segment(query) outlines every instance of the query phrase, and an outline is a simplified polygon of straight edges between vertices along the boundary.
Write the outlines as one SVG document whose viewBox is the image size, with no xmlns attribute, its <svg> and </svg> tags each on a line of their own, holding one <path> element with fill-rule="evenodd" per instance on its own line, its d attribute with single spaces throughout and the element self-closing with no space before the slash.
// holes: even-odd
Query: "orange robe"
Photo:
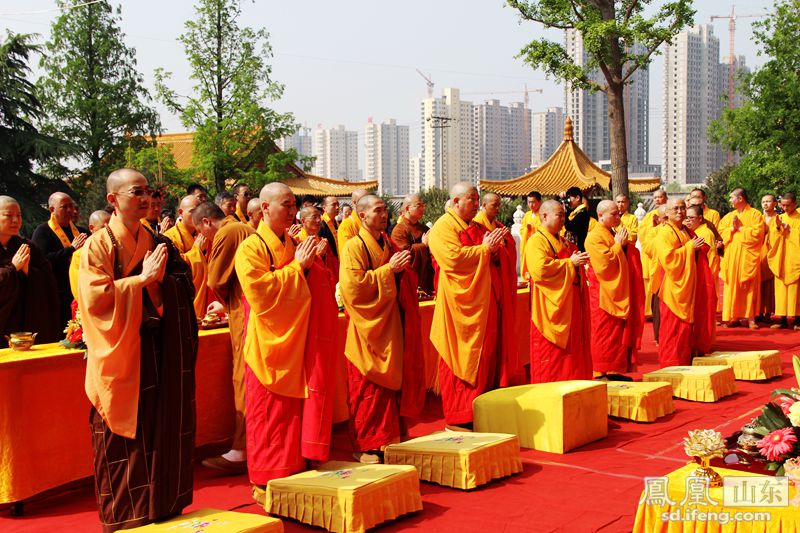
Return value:
<svg viewBox="0 0 800 533">
<path fill-rule="evenodd" d="M 770 233 L 770 247 L 768 259 L 770 268 L 775 276 L 775 315 L 783 317 L 800 316 L 800 212 L 795 211 L 790 215 L 784 212 L 780 217 L 783 227 L 779 232 L 776 225 L 772 223 Z"/>
<path fill-rule="evenodd" d="M 209 293 L 207 285 L 208 271 L 208 265 L 205 251 L 194 245 L 195 238 L 181 221 L 162 234 L 172 241 L 184 260 L 189 264 L 192 272 L 192 280 L 195 288 L 194 307 L 196 315 L 201 318 L 205 316 L 207 307 L 209 303 Z"/>
<path fill-rule="evenodd" d="M 655 235 L 654 218 L 657 217 L 657 208 L 647 213 L 638 227 L 637 238 L 639 242 L 641 253 L 642 272 L 644 281 L 645 295 L 645 312 L 646 316 L 652 316 L 652 299 L 653 293 L 650 286 L 650 282 L 652 273 L 651 267 L 654 262 L 657 267 L 658 262 L 646 249 L 646 243 Z"/>
<path fill-rule="evenodd" d="M 419 288 L 432 295 L 434 291 L 433 277 L 434 279 L 434 271 L 430 253 L 427 245 L 422 242 L 422 237 L 430 229 L 419 221 L 413 224 L 408 221 L 405 217 L 401 216 L 392 231 L 391 239 L 402 250 L 409 250 L 412 256 L 411 263 L 411 267 L 416 272 L 419 282 Z"/>
<path fill-rule="evenodd" d="M 697 267 L 697 274 L 693 328 L 692 333 L 692 349 L 699 354 L 709 353 L 712 349 L 716 336 L 717 279 L 710 264 L 709 258 L 714 249 L 714 236 L 695 252 Z M 697 235 L 706 238 L 699 232 L 693 232 L 687 229 L 691 238 Z M 702 225 L 697 229 L 703 229 L 706 225 Z"/>
<path fill-rule="evenodd" d="M 325 267 L 329 269 L 335 280 L 338 282 L 340 265 L 339 260 L 337 256 L 330 247 L 330 242 L 328 248 L 323 256 L 319 256 Z M 297 240 L 298 243 L 306 240 L 309 236 L 306 230 L 302 229 L 298 235 Z"/>
<path fill-rule="evenodd" d="M 584 269 L 574 266 L 570 258 L 577 249 L 562 237 L 553 235 L 540 228 L 528 241 L 525 252 L 531 279 L 530 295 L 531 299 L 530 358 L 531 383 L 536 383 L 580 379 L 592 379 L 592 365 L 590 347 L 589 307 Z"/>
<path fill-rule="evenodd" d="M 736 210 L 727 214 L 720 222 L 719 231 L 725 245 L 725 251 L 721 266 L 721 272 L 725 283 L 722 316 L 723 321 L 741 318 L 753 320 L 758 312 L 761 280 L 761 253 L 765 236 L 765 226 L 762 214 L 748 205 L 739 214 Z M 742 224 L 740 230 L 734 233 L 732 229 L 733 217 L 738 217 Z"/>
<path fill-rule="evenodd" d="M 760 299 L 758 315 L 765 317 L 768 322 L 775 310 L 775 277 L 769 265 L 769 252 L 772 245 L 771 240 L 771 232 L 776 223 L 776 215 L 773 215 L 768 223 L 765 215 L 765 239 L 761 254 L 761 274 Z"/>
<path fill-rule="evenodd" d="M 337 238 L 339 249 L 343 248 L 344 244 L 350 239 L 358 235 L 361 225 L 360 219 L 354 207 L 350 215 L 342 221 L 337 231 Z"/>
<path fill-rule="evenodd" d="M 704 219 L 711 223 L 717 228 L 719 228 L 721 220 L 720 214 L 717 210 L 704 206 L 703 211 L 703 215 Z"/>
<path fill-rule="evenodd" d="M 486 245 L 464 246 L 459 233 L 467 229 L 468 223 L 458 217 L 454 210 L 450 209 L 433 225 L 428 238 L 430 251 L 439 268 L 438 283 L 430 336 L 431 342 L 441 356 L 439 371 L 443 405 L 446 406 L 445 419 L 448 424 L 462 424 L 472 422 L 472 399 L 487 390 L 490 385 L 486 377 L 487 367 L 493 363 L 494 357 L 484 357 L 484 339 L 493 333 L 489 329 L 496 327 L 496 318 L 491 318 L 496 306 L 489 305 L 491 294 L 490 250 Z M 443 373 L 446 379 L 442 382 Z"/>
<path fill-rule="evenodd" d="M 678 227 L 668 222 L 659 229 L 655 242 L 656 256 L 663 271 L 663 280 L 659 291 L 661 320 L 660 340 L 658 354 L 660 367 L 691 364 L 691 336 L 694 319 L 694 311 L 696 284 L 696 261 L 694 248 L 688 233 L 684 226 Z"/>
<path fill-rule="evenodd" d="M 209 290 L 219 297 L 227 308 L 232 352 L 232 379 L 236 417 L 231 448 L 235 450 L 243 450 L 246 446 L 245 419 L 245 389 L 243 343 L 245 327 L 242 299 L 243 293 L 234 266 L 236 252 L 239 246 L 244 240 L 255 232 L 249 225 L 225 218 L 215 235 L 208 256 L 208 276 L 207 283 Z"/>
<path fill-rule="evenodd" d="M 77 301 L 79 296 L 79 289 L 78 280 L 82 247 L 73 252 L 69 268 L 69 277 L 70 289 L 74 299 Z"/>
<path fill-rule="evenodd" d="M 529 210 L 525 214 L 521 222 L 520 233 L 520 276 L 523 280 L 527 280 L 529 276 L 525 264 L 525 249 L 528 238 L 537 230 L 541 223 L 538 213 L 534 213 Z"/>
</svg>

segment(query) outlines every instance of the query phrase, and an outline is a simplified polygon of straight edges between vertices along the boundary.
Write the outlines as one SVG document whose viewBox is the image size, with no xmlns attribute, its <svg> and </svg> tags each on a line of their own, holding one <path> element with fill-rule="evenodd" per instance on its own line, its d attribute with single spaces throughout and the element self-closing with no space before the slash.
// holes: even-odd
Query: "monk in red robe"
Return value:
<svg viewBox="0 0 800 533">
<path fill-rule="evenodd" d="M 709 255 L 713 250 L 710 245 L 715 241 L 706 241 L 704 236 L 704 244 L 696 250 L 697 274 L 693 330 L 692 335 L 692 349 L 693 355 L 702 355 L 711 351 L 716 335 L 717 278 L 710 264 Z M 704 217 L 702 206 L 689 206 L 684 224 L 692 239 L 700 236 L 699 228 L 706 224 L 710 224 Z"/>
</svg>

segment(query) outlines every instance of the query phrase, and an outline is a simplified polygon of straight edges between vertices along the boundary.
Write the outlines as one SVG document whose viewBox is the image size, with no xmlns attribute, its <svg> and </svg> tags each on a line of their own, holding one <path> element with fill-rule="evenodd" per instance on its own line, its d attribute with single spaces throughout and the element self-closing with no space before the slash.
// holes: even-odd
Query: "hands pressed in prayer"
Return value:
<svg viewBox="0 0 800 533">
<path fill-rule="evenodd" d="M 16 270 L 22 272 L 27 275 L 30 259 L 30 247 L 26 244 L 22 244 L 19 248 L 15 254 L 12 259 L 12 263 Z"/>
<path fill-rule="evenodd" d="M 205 251 L 208 242 L 204 235 L 202 233 L 198 233 L 196 237 L 195 236 L 195 240 L 194 244 L 199 247 L 201 251 Z"/>
<path fill-rule="evenodd" d="M 574 252 L 570 258 L 574 266 L 578 267 L 583 266 L 589 261 L 589 254 L 586 252 Z"/>
<path fill-rule="evenodd" d="M 79 249 L 85 244 L 87 237 L 88 239 L 88 234 L 81 233 L 76 237 L 75 237 L 71 244 L 71 245 L 75 250 Z"/>
<path fill-rule="evenodd" d="M 509 232 L 507 228 L 498 228 L 486 234 L 485 233 L 482 243 L 483 244 L 489 247 L 490 251 L 493 253 L 497 250 L 504 241 Z"/>
<path fill-rule="evenodd" d="M 160 223 L 160 233 L 164 233 L 174 225 L 174 220 L 170 217 L 164 217 Z"/>
<path fill-rule="evenodd" d="M 288 228 L 288 232 L 289 234 L 292 238 L 296 238 L 300 233 L 302 229 L 302 225 L 298 224 L 293 224 Z"/>
<path fill-rule="evenodd" d="M 327 251 L 328 247 L 328 241 L 325 239 L 319 239 L 319 241 L 316 246 L 315 248 L 315 252 L 317 256 L 324 257 Z"/>
<path fill-rule="evenodd" d="M 738 216 L 734 215 L 732 221 L 732 232 L 736 232 L 740 230 L 742 226 L 742 223 Z"/>
<path fill-rule="evenodd" d="M 696 250 L 703 246 L 705 244 L 705 240 L 701 237 L 696 237 L 692 239 L 693 248 Z"/>
<path fill-rule="evenodd" d="M 167 256 L 167 251 L 166 244 L 162 243 L 156 246 L 155 250 L 147 252 L 142 264 L 142 271 L 139 277 L 146 286 L 154 282 L 161 282 L 165 273 Z"/>
<path fill-rule="evenodd" d="M 295 258 L 303 269 L 310 267 L 316 255 L 316 249 L 319 239 L 315 236 L 310 236 L 309 238 L 299 244 L 295 250 Z M 292 231 L 290 227 L 290 236 Z"/>
<path fill-rule="evenodd" d="M 409 250 L 403 250 L 392 255 L 389 261 L 389 264 L 392 271 L 396 273 L 400 272 L 404 269 L 410 264 L 411 258 L 411 254 Z"/>
<path fill-rule="evenodd" d="M 622 246 L 627 242 L 628 236 L 628 232 L 627 228 L 623 227 L 615 233 L 614 239 L 616 243 Z"/>
</svg>

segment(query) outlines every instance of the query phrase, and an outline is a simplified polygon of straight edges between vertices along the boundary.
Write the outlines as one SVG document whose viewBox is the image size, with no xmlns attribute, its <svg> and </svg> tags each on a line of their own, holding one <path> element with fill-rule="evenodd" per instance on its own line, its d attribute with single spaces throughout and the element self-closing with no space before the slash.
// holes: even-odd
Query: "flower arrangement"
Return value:
<svg viewBox="0 0 800 533">
<path fill-rule="evenodd" d="M 66 338 L 58 343 L 66 348 L 87 350 L 87 347 L 83 339 L 82 321 L 81 320 L 80 312 L 77 307 L 77 301 L 73 300 L 72 307 L 72 314 L 73 318 L 67 322 L 67 326 L 64 331 Z"/>
<path fill-rule="evenodd" d="M 777 389 L 772 392 L 772 400 L 764 406 L 761 413 L 754 421 L 755 428 L 754 432 L 762 437 L 757 444 L 758 451 L 768 462 L 767 469 L 775 471 L 777 476 L 784 475 L 784 464 L 791 459 L 790 467 L 795 464 L 800 456 L 800 443 L 798 439 L 800 432 L 800 389 Z M 797 380 L 800 387 L 800 357 L 794 355 L 793 360 L 793 366 Z"/>
</svg>

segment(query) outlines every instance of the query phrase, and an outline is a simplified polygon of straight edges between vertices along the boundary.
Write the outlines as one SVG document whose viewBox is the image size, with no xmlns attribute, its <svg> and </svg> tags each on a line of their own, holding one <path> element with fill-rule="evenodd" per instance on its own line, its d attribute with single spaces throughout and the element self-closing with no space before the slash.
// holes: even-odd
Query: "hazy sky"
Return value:
<svg viewBox="0 0 800 533">
<path fill-rule="evenodd" d="M 242 25 L 265 28 L 271 33 L 273 78 L 286 86 L 284 98 L 272 104 L 277 110 L 294 112 L 298 122 L 313 129 L 318 123 L 328 128 L 340 124 L 359 132 L 361 142 L 368 116 L 378 122 L 391 118 L 411 127 L 411 156 L 420 150 L 420 100 L 426 96 L 427 84 L 415 71 L 415 67 L 432 76 L 437 97 L 444 87 L 458 87 L 464 98 L 477 102 L 494 97 L 505 103 L 521 101 L 524 85 L 544 92 L 530 94 L 532 112 L 564 104 L 563 86 L 524 65 L 515 55 L 531 39 L 545 34 L 537 23 L 519 23 L 516 12 L 499 0 L 412 0 L 394 1 L 329 0 L 293 1 L 256 0 L 242 2 Z M 191 0 L 131 0 L 111 3 L 122 6 L 122 24 L 127 44 L 136 48 L 138 67 L 151 91 L 153 70 L 160 66 L 173 73 L 172 85 L 179 93 L 188 94 L 191 84 L 183 48 L 177 39 L 194 10 Z M 39 33 L 43 41 L 49 34 L 51 21 L 57 16 L 54 0 L 1 0 L 0 5 L 0 27 L 19 33 Z M 650 163 L 661 163 L 663 59 L 657 57 L 650 69 Z M 763 63 L 752 40 L 751 19 L 738 20 L 735 44 L 737 55 L 744 54 L 749 67 Z M 708 23 L 711 15 L 728 15 L 732 9 L 729 1 L 696 1 L 696 23 Z M 766 0 L 739 0 L 736 5 L 739 15 L 765 13 L 773 4 Z M 714 22 L 714 32 L 720 39 L 721 54 L 728 56 L 728 20 Z M 179 119 L 158 105 L 166 132 L 185 131 Z M 561 41 L 563 33 L 550 31 L 549 38 Z M 653 0 L 657 7 L 664 1 Z M 363 154 L 358 163 L 363 168 Z M 486 94 L 515 92 L 520 94 Z"/>
</svg>

